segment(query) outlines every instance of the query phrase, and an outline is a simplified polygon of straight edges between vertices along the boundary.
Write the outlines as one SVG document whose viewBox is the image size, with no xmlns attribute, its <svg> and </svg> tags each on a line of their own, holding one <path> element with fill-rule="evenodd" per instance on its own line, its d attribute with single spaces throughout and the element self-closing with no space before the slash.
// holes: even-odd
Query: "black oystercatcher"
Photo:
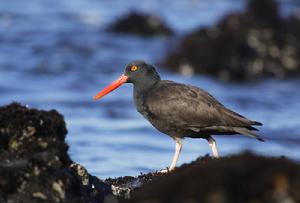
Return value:
<svg viewBox="0 0 300 203">
<path fill-rule="evenodd" d="M 133 61 L 126 66 L 124 74 L 111 84 L 105 88 L 94 97 L 95 100 L 99 99 L 124 83 L 133 83 L 134 87 L 134 100 L 137 110 L 158 130 L 172 137 L 176 142 L 175 153 L 169 169 L 170 171 L 175 168 L 182 146 L 182 140 L 184 137 L 199 138 L 203 138 L 207 140 L 212 150 L 214 157 L 219 157 L 215 139 L 211 136 L 222 134 L 230 135 L 235 134 L 243 134 L 257 139 L 261 141 L 264 140 L 252 131 L 258 131 L 252 125 L 263 125 L 256 121 L 252 121 L 228 109 L 219 102 L 211 95 L 202 89 L 189 85 L 182 84 L 167 80 L 162 80 L 153 66 L 141 61 Z"/>
</svg>

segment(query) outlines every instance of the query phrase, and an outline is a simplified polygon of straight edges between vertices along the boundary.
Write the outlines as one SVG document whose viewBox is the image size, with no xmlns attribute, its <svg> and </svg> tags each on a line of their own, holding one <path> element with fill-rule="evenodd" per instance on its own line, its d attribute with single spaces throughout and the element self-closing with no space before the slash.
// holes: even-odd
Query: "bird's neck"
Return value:
<svg viewBox="0 0 300 203">
<path fill-rule="evenodd" d="M 138 112 L 139 112 L 144 116 L 146 115 L 145 106 L 145 98 L 147 97 L 147 93 L 155 86 L 158 81 L 153 82 L 149 83 L 149 82 L 134 84 L 134 102 L 136 106 Z M 143 81 L 138 81 L 141 82 Z"/>
<path fill-rule="evenodd" d="M 149 91 L 155 84 L 161 80 L 160 78 L 151 78 L 153 79 L 149 79 L 139 80 L 134 83 L 134 94 L 137 95 L 143 95 Z"/>
</svg>

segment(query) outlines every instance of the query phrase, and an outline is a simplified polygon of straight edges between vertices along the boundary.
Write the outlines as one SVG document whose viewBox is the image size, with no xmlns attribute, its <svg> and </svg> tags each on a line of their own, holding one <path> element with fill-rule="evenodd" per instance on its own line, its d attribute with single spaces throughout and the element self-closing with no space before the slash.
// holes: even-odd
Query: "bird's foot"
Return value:
<svg viewBox="0 0 300 203">
<path fill-rule="evenodd" d="M 165 168 L 167 169 L 163 169 L 158 172 L 160 173 L 169 173 L 173 171 L 174 171 L 175 168 Z"/>
<path fill-rule="evenodd" d="M 162 173 L 169 173 L 170 171 L 168 168 L 167 169 L 163 169 L 157 172 Z"/>
</svg>

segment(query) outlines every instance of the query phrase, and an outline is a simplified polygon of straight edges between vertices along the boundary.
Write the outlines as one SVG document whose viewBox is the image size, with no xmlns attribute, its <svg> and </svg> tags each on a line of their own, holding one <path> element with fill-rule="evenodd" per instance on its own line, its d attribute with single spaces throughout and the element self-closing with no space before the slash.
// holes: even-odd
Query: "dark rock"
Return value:
<svg viewBox="0 0 300 203">
<path fill-rule="evenodd" d="M 107 198 L 111 198 L 111 193 L 110 186 L 104 183 L 95 177 L 89 175 L 85 169 L 79 165 L 73 163 L 67 153 L 68 147 L 64 140 L 67 132 L 63 118 L 56 110 L 47 111 L 43 111 L 32 109 L 14 103 L 0 108 L 0 202 L 8 203 L 61 202 L 92 202 L 90 203 L 102 202 Z"/>
<path fill-rule="evenodd" d="M 217 159 L 213 159 L 208 157 L 201 158 L 189 164 L 184 165 L 177 169 L 173 172 L 162 177 L 156 178 L 143 186 L 134 192 L 132 198 L 128 200 L 122 200 L 119 202 L 153 202 L 157 203 L 166 202 L 191 202 L 214 203 L 220 203 L 224 202 L 237 203 L 241 202 L 246 203 L 254 202 L 261 203 L 274 203 L 289 202 L 293 203 L 300 202 L 300 195 L 299 191 L 300 185 L 300 165 L 284 158 L 270 158 L 254 155 L 250 153 L 244 153 L 244 154 L 221 158 Z"/>
<path fill-rule="evenodd" d="M 148 183 L 154 180 L 154 179 L 158 179 L 165 174 L 157 172 L 154 173 L 142 174 L 136 177 L 129 176 L 114 178 L 109 178 L 105 180 L 105 184 L 106 183 L 112 186 L 111 187 L 113 194 L 121 199 L 130 199 L 132 195 L 133 192 L 137 190 L 141 187 L 146 183 Z"/>
<path fill-rule="evenodd" d="M 184 74 L 189 74 L 198 73 L 210 75 L 226 81 L 248 81 L 257 80 L 266 77 L 284 78 L 299 75 L 300 71 L 300 21 L 298 15 L 285 19 L 280 17 L 277 3 L 272 0 L 250 0 L 245 13 L 235 13 L 227 15 L 214 26 L 205 28 L 200 28 L 183 38 L 179 45 L 178 49 L 174 51 L 165 58 L 162 63 L 166 67 Z"/>
<path fill-rule="evenodd" d="M 135 12 L 131 12 L 130 14 L 121 18 L 111 25 L 109 26 L 108 30 L 113 32 L 122 33 L 127 33 L 139 35 L 144 36 L 169 36 L 173 33 L 172 31 L 159 17 L 151 15 L 143 14 Z"/>
<path fill-rule="evenodd" d="M 257 26 L 265 27 L 266 26 L 276 27 L 282 23 L 281 20 L 277 3 L 273 0 L 248 0 L 248 4 L 245 16 L 247 19 L 247 21 L 249 21 L 253 24 Z"/>
</svg>

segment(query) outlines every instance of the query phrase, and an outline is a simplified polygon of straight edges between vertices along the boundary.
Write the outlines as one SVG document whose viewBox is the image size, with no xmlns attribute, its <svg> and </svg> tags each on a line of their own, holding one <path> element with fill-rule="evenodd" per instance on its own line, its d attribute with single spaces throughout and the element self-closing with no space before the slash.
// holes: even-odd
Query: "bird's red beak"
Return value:
<svg viewBox="0 0 300 203">
<path fill-rule="evenodd" d="M 92 98 L 95 100 L 97 100 L 101 98 L 107 94 L 111 92 L 120 86 L 124 83 L 127 82 L 128 78 L 128 76 L 127 76 L 123 74 L 124 75 L 122 75 L 116 80 L 109 85 L 101 91 L 96 95 Z"/>
</svg>

